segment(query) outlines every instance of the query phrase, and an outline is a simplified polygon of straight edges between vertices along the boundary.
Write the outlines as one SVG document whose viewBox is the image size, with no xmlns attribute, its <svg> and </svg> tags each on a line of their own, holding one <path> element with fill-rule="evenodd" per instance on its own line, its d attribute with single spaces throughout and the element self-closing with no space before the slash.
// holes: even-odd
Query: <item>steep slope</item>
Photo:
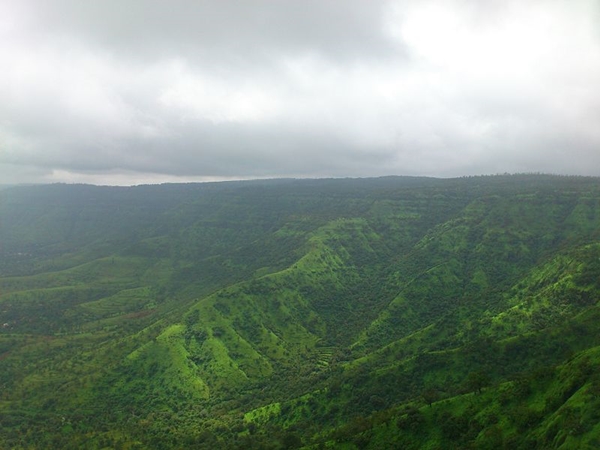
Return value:
<svg viewBox="0 0 600 450">
<path fill-rule="evenodd" d="M 246 416 L 249 423 L 275 423 L 283 429 L 300 428 L 313 435 L 314 442 L 344 442 L 352 448 L 378 448 L 396 445 L 406 448 L 454 448 L 458 445 L 479 448 L 497 448 L 526 445 L 531 442 L 545 442 L 544 448 L 592 448 L 598 437 L 597 419 L 592 398 L 597 382 L 600 307 L 598 290 L 600 247 L 596 244 L 559 256 L 535 269 L 509 291 L 506 310 L 495 315 L 486 313 L 463 320 L 447 317 L 383 348 L 332 370 L 324 388 L 281 404 L 265 418 L 261 411 Z M 553 320 L 542 321 L 525 319 L 547 314 L 548 305 L 562 305 L 558 312 L 552 307 Z M 577 439 L 568 439 L 561 425 L 567 418 L 570 427 L 575 426 Z M 440 350 L 444 343 L 452 341 L 456 346 Z M 254 442 L 259 446 L 266 444 L 257 437 Z M 423 401 L 436 403 L 431 407 L 423 406 Z M 307 409 L 307 415 L 298 414 L 298 409 Z M 465 339 L 465 329 L 473 336 Z M 560 434 L 560 439 L 548 438 Z"/>
<path fill-rule="evenodd" d="M 596 381 L 579 363 L 597 368 L 600 262 L 600 183 L 597 179 L 525 175 L 447 180 L 391 178 L 359 180 L 297 180 L 110 188 L 67 186 L 15 188 L 0 191 L 2 258 L 0 288 L 0 360 L 2 445 L 15 448 L 189 447 L 290 448 L 318 444 L 373 448 L 400 443 L 408 448 L 506 445 L 516 446 L 544 438 L 548 448 L 593 444 L 597 427 L 591 408 L 579 406 Z M 527 395 L 512 403 L 503 399 L 524 380 L 534 380 L 541 367 L 545 376 L 530 383 Z M 574 441 L 562 432 L 563 424 L 578 420 L 585 424 Z M 519 425 L 510 416 L 521 407 L 528 410 Z M 412 420 L 420 433 L 411 433 Z"/>
</svg>

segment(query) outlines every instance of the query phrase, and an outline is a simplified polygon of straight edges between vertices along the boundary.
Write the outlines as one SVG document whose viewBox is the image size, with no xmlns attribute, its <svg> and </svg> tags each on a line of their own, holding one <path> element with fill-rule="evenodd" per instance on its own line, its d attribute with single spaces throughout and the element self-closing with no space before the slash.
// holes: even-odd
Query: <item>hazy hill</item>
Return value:
<svg viewBox="0 0 600 450">
<path fill-rule="evenodd" d="M 600 360 L 600 180 L 596 178 L 519 175 L 452 179 L 392 177 L 374 179 L 280 180 L 149 186 L 127 188 L 68 185 L 13 187 L 0 190 L 0 448 L 589 448 L 600 446 L 599 364 Z"/>
</svg>

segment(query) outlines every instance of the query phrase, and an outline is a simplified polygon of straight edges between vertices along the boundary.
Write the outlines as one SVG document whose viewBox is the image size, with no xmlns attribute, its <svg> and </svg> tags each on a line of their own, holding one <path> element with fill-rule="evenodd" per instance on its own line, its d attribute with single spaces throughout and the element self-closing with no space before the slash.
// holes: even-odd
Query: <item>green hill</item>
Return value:
<svg viewBox="0 0 600 450">
<path fill-rule="evenodd" d="M 149 186 L 125 188 L 70 185 L 12 187 L 0 190 L 0 448 L 240 448 L 441 449 L 470 448 L 597 448 L 600 444 L 600 375 L 600 178 L 537 175 L 508 175 L 441 180 L 404 177 L 326 180 L 279 180 Z"/>
</svg>

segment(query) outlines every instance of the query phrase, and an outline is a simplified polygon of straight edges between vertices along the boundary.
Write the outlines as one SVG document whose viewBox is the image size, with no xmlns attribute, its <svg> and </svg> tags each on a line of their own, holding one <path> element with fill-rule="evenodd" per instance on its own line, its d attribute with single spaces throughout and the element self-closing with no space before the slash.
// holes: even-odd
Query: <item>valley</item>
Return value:
<svg viewBox="0 0 600 450">
<path fill-rule="evenodd" d="M 15 186 L 0 191 L 0 448 L 88 448 L 377 449 L 382 448 L 473 449 L 591 449 L 600 446 L 600 182 L 596 178 L 524 174 L 445 179 L 397 177 L 363 179 L 273 180 L 115 187 L 80 185 Z"/>
</svg>

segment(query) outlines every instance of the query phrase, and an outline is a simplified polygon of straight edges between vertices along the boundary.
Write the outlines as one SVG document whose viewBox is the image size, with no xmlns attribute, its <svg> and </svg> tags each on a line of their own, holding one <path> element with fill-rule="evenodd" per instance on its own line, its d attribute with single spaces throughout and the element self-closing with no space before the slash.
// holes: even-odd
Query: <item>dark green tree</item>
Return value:
<svg viewBox="0 0 600 450">
<path fill-rule="evenodd" d="M 481 394 L 483 388 L 488 386 L 492 383 L 489 375 L 481 371 L 476 372 L 472 372 L 468 374 L 467 381 L 467 386 L 470 391 Z"/>
</svg>

